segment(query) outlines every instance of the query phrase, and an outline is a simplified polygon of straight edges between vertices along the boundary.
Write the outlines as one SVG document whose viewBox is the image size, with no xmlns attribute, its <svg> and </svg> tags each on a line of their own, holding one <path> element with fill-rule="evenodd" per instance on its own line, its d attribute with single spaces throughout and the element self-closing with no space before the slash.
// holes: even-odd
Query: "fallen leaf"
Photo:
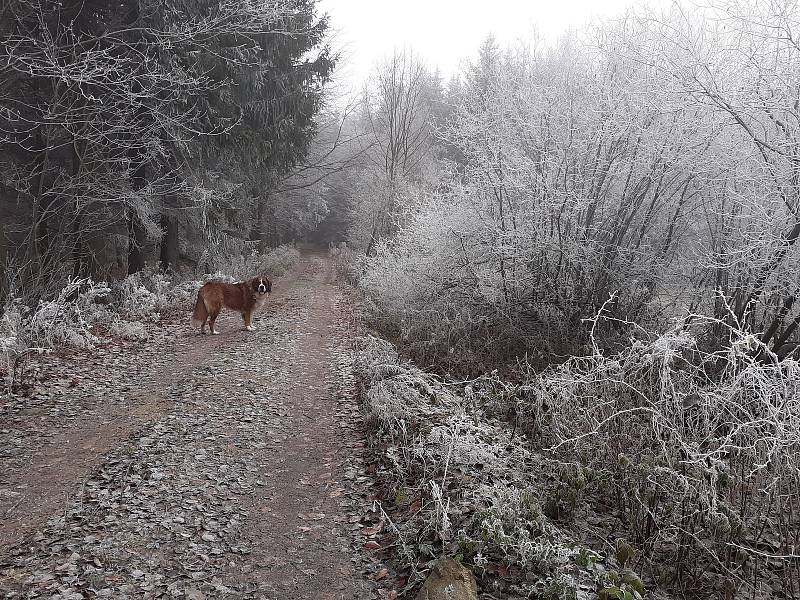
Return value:
<svg viewBox="0 0 800 600">
<path fill-rule="evenodd" d="M 206 600 L 206 597 L 201 591 L 194 588 L 187 588 L 185 591 L 185 595 L 188 600 Z"/>
</svg>

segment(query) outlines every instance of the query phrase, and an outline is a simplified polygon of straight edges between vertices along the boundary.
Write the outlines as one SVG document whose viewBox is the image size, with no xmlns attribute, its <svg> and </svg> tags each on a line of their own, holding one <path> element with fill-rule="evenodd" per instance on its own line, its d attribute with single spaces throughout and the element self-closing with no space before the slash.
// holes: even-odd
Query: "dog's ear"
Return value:
<svg viewBox="0 0 800 600">
<path fill-rule="evenodd" d="M 254 278 L 250 280 L 250 284 L 251 286 L 254 291 L 258 291 L 258 288 L 260 283 L 259 278 Z"/>
</svg>

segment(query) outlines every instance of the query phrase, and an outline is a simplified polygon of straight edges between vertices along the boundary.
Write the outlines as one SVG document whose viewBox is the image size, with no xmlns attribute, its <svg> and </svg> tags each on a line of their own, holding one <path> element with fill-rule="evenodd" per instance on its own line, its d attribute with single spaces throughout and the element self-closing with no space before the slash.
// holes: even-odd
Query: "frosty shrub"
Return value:
<svg viewBox="0 0 800 600">
<path fill-rule="evenodd" d="M 490 240 L 484 240 L 474 252 L 483 254 L 481 266 L 465 265 L 460 238 L 452 235 L 451 228 L 463 220 L 456 207 L 432 207 L 414 216 L 393 242 L 378 244 L 375 257 L 367 259 L 359 283 L 375 307 L 372 317 L 377 327 L 389 331 L 398 330 L 405 345 L 417 361 L 425 364 L 434 363 L 449 371 L 458 371 L 463 368 L 473 371 L 489 370 L 489 365 L 481 361 L 492 356 L 498 361 L 524 351 L 532 342 L 534 332 L 520 320 L 525 303 L 510 305 L 498 294 L 497 265 L 491 262 L 491 253 L 482 249 L 490 246 Z M 566 339 L 565 330 L 556 328 L 561 321 L 553 317 L 553 338 L 558 333 Z M 536 339 L 546 340 L 541 328 Z M 520 295 L 529 295 L 532 290 L 520 290 Z"/>
<path fill-rule="evenodd" d="M 687 581 L 699 598 L 734 585 L 748 596 L 766 597 L 775 592 L 789 594 L 798 575 L 796 497 L 800 484 L 800 364 L 791 358 L 780 359 L 749 333 L 729 328 L 730 348 L 720 352 L 705 351 L 695 335 L 714 323 L 695 315 L 690 326 L 683 324 L 661 335 L 640 335 L 619 353 L 605 356 L 596 346 L 590 356 L 575 357 L 541 372 L 530 370 L 522 382 L 508 383 L 491 374 L 465 382 L 449 383 L 401 361 L 391 345 L 372 336 L 360 339 L 356 364 L 371 425 L 373 449 L 381 456 L 385 503 L 405 561 L 417 570 L 441 552 L 458 555 L 479 574 L 487 575 L 506 565 L 518 587 L 527 572 L 545 579 L 553 593 L 592 587 L 612 598 L 618 589 L 640 598 L 646 587 L 637 571 L 647 576 L 647 584 L 669 588 Z M 614 549 L 581 547 L 575 533 L 588 527 L 596 535 L 618 540 Z"/>
<path fill-rule="evenodd" d="M 16 317 L 12 317 L 18 325 L 18 334 L 28 347 L 54 348 L 60 346 L 69 346 L 79 348 L 91 348 L 97 339 L 91 329 L 93 325 L 109 320 L 111 312 L 101 303 L 96 302 L 97 299 L 106 297 L 110 290 L 105 283 L 97 283 L 84 279 L 69 280 L 53 300 L 43 301 L 33 310 L 19 303 L 11 303 L 12 314 L 16 310 Z"/>
<path fill-rule="evenodd" d="M 168 289 L 166 300 L 161 306 L 172 308 L 184 308 L 189 309 L 194 303 L 196 299 L 198 290 L 204 282 L 196 280 L 186 280 L 188 281 L 176 282 Z"/>
<path fill-rule="evenodd" d="M 126 320 L 158 320 L 163 313 L 172 313 L 188 310 L 195 300 L 197 291 L 204 281 L 199 280 L 184 280 L 172 272 L 165 273 L 155 266 L 149 266 L 143 270 L 112 284 L 112 294 L 113 306 Z M 226 277 L 221 274 L 215 274 L 220 278 Z"/>
<path fill-rule="evenodd" d="M 469 545 L 475 553 L 485 556 L 501 556 L 507 564 L 514 564 L 533 571 L 546 571 L 556 564 L 566 564 L 571 553 L 558 543 L 559 533 L 543 513 L 537 493 L 533 490 L 499 484 L 481 486 L 473 494 L 478 505 L 485 507 L 473 516 L 476 538 L 470 540 L 462 530 L 462 544 Z"/>
<path fill-rule="evenodd" d="M 203 281 L 200 282 L 199 285 L 209 281 L 220 281 L 228 283 L 235 283 L 240 280 L 227 273 L 220 271 L 215 271 L 217 272 L 207 274 L 203 277 Z"/>
<path fill-rule="evenodd" d="M 296 264 L 300 258 L 300 254 L 297 249 L 287 245 L 283 245 L 268 252 L 263 258 L 261 265 L 263 272 L 270 276 L 278 277 L 284 274 Z"/>
<path fill-rule="evenodd" d="M 533 572 L 539 580 L 552 581 L 574 568 L 569 536 L 558 531 L 543 512 L 535 474 L 543 470 L 538 458 L 525 447 L 520 437 L 510 437 L 506 425 L 485 409 L 483 387 L 493 387 L 492 378 L 482 378 L 469 384 L 449 384 L 399 359 L 391 344 L 371 335 L 358 340 L 355 364 L 368 417 L 373 447 L 381 458 L 380 481 L 387 493 L 382 507 L 396 535 L 402 560 L 422 577 L 426 565 L 443 553 L 457 555 L 481 576 L 514 568 L 513 589 L 526 594 L 532 591 L 524 574 Z M 594 576 L 583 572 L 584 579 Z"/>
<path fill-rule="evenodd" d="M 109 326 L 109 332 L 112 336 L 126 340 L 137 341 L 145 341 L 150 337 L 144 324 L 138 321 L 128 321 L 116 320 Z"/>
<path fill-rule="evenodd" d="M 40 301 L 36 307 L 28 307 L 20 300 L 12 296 L 7 301 L 0 320 L 0 351 L 3 357 L 3 369 L 9 390 L 21 377 L 30 354 L 41 353 L 60 347 L 90 349 L 99 341 L 93 330 L 93 325 L 108 321 L 112 314 L 105 306 L 97 303 L 98 298 L 105 298 L 110 290 L 105 284 L 99 284 L 83 279 L 70 279 L 54 299 Z"/>
<path fill-rule="evenodd" d="M 169 283 L 159 274 L 149 276 L 136 273 L 113 285 L 114 292 L 117 298 L 120 313 L 129 319 L 159 319 L 160 295 Z"/>
<path fill-rule="evenodd" d="M 363 272 L 365 264 L 366 257 L 362 254 L 355 251 L 344 241 L 337 245 L 331 245 L 329 248 L 329 256 L 333 262 L 338 279 L 352 285 L 357 285 Z"/>
<path fill-rule="evenodd" d="M 768 590 L 788 594 L 799 575 L 795 541 L 800 533 L 795 496 L 800 488 L 800 363 L 793 359 L 780 359 L 751 334 L 728 327 L 731 344 L 725 351 L 707 352 L 698 344 L 694 331 L 705 329 L 704 319 L 695 316 L 696 330 L 682 326 L 646 340 L 634 340 L 621 353 L 607 357 L 597 351 L 589 357 L 573 357 L 563 364 L 532 375 L 513 395 L 494 395 L 491 400 L 514 414 L 524 430 L 551 461 L 554 480 L 546 506 L 548 514 L 568 515 L 585 500 L 592 511 L 614 510 L 636 547 L 643 548 L 655 575 L 667 582 L 692 580 L 698 590 L 721 586 L 734 573 L 739 588 L 757 596 Z M 748 569 L 759 574 L 744 578 Z"/>
<path fill-rule="evenodd" d="M 232 254 L 218 257 L 212 263 L 214 269 L 220 274 L 230 278 L 234 281 L 240 281 L 260 275 L 266 275 L 272 277 L 279 277 L 296 264 L 300 257 L 299 250 L 287 245 L 282 245 L 263 254 L 253 250 L 248 253 Z"/>
</svg>

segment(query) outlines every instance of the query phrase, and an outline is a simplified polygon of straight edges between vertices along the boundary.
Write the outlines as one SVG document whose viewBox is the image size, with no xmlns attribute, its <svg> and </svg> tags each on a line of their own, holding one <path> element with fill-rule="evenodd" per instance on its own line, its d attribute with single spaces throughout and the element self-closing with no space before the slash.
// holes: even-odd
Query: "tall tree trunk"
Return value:
<svg viewBox="0 0 800 600">
<path fill-rule="evenodd" d="M 132 274 L 142 270 L 145 265 L 145 245 L 147 241 L 145 228 L 135 210 L 131 208 L 128 211 L 128 275 Z M 145 167 L 139 154 L 138 150 L 134 148 L 130 152 L 133 156 L 133 158 L 139 161 L 131 177 L 131 185 L 133 189 L 137 191 L 143 189 L 145 181 Z"/>
<path fill-rule="evenodd" d="M 75 213 L 73 217 L 72 230 L 72 245 L 73 277 L 78 277 L 85 276 L 88 269 L 87 263 L 83 249 L 82 222 L 82 218 L 80 206 L 78 199 L 82 191 L 77 188 L 77 182 L 79 177 L 82 165 L 82 158 L 78 148 L 78 144 L 74 136 L 71 148 L 72 154 L 71 158 L 72 164 L 72 172 L 73 182 L 76 186 L 73 190 L 75 198 L 74 207 Z"/>
<path fill-rule="evenodd" d="M 8 257 L 8 240 L 6 236 L 5 224 L 0 220 L 0 316 L 4 315 L 3 314 L 8 292 L 8 282 L 6 269 Z"/>
<path fill-rule="evenodd" d="M 177 220 L 163 212 L 161 218 L 161 227 L 164 233 L 161 242 L 160 260 L 162 268 L 165 270 L 169 268 L 177 269 L 180 251 L 179 244 L 179 229 Z"/>
<path fill-rule="evenodd" d="M 36 147 L 41 148 L 36 157 L 32 188 L 34 195 L 32 204 L 31 241 L 31 249 L 36 269 L 41 268 L 43 258 L 47 253 L 48 242 L 47 235 L 47 206 L 45 206 L 44 193 L 45 174 L 49 168 L 50 150 L 49 127 L 47 127 L 47 133 L 44 140 L 40 130 L 36 131 L 35 138 Z"/>
<path fill-rule="evenodd" d="M 258 196 L 256 209 L 255 224 L 251 233 L 251 239 L 257 242 L 258 252 L 264 252 L 269 248 L 270 242 L 270 219 L 271 213 L 269 205 L 269 194 L 263 194 Z"/>
<path fill-rule="evenodd" d="M 145 265 L 145 256 L 144 247 L 146 243 L 146 230 L 135 210 L 131 208 L 128 212 L 128 274 L 133 274 L 143 269 Z M 146 180 L 145 152 L 141 140 L 134 138 L 129 141 L 128 155 L 131 167 L 131 187 L 134 192 L 139 192 L 144 188 Z M 130 0 L 128 4 L 127 22 L 131 25 L 130 41 L 135 48 L 141 50 L 142 44 L 142 33 L 138 28 L 140 16 L 138 0 Z M 143 127 L 146 118 L 142 106 L 137 106 L 135 113 L 135 122 Z M 137 96 L 141 91 L 141 83 L 138 78 L 134 76 L 131 87 L 133 94 Z"/>
<path fill-rule="evenodd" d="M 145 254 L 144 247 L 146 243 L 146 231 L 140 220 L 134 210 L 130 209 L 128 215 L 128 275 L 133 274 L 142 270 L 145 265 Z"/>
</svg>

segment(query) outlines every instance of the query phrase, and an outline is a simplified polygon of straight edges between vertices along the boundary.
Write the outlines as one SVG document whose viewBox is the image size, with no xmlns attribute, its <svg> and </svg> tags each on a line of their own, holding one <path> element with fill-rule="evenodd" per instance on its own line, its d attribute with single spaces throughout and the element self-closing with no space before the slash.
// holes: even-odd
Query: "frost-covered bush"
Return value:
<svg viewBox="0 0 800 600">
<path fill-rule="evenodd" d="M 338 279 L 352 285 L 357 285 L 364 271 L 366 263 L 366 256 L 362 253 L 356 252 L 345 242 L 341 242 L 340 244 L 329 248 L 329 257 L 333 262 L 336 273 Z"/>
<path fill-rule="evenodd" d="M 214 273 L 207 274 L 203 277 L 203 281 L 201 284 L 208 281 L 220 281 L 228 283 L 236 283 L 239 279 L 229 274 L 225 273 L 221 271 L 217 271 Z"/>
<path fill-rule="evenodd" d="M 156 292 L 145 286 L 144 278 L 134 273 L 114 286 L 115 292 L 119 299 L 119 309 L 121 314 L 130 319 L 158 319 L 159 315 L 159 296 L 158 291 L 161 286 L 156 286 Z"/>
<path fill-rule="evenodd" d="M 287 245 L 283 245 L 268 252 L 262 259 L 260 265 L 263 269 L 263 272 L 268 275 L 278 277 L 282 275 L 294 266 L 300 260 L 300 254 L 297 249 Z"/>
<path fill-rule="evenodd" d="M 234 281 L 239 281 L 261 275 L 272 277 L 281 277 L 299 261 L 300 254 L 297 249 L 287 245 L 283 245 L 262 254 L 255 250 L 245 253 L 221 256 L 212 262 L 213 267 L 218 273 L 230 278 Z"/>
<path fill-rule="evenodd" d="M 785 583 L 799 575 L 797 563 L 786 550 L 800 533 L 791 498 L 800 487 L 800 363 L 793 359 L 780 359 L 752 335 L 735 329 L 728 330 L 732 344 L 723 352 L 706 352 L 698 343 L 693 329 L 682 326 L 667 333 L 633 341 L 618 354 L 575 357 L 530 377 L 511 394 L 491 396 L 501 413 L 509 411 L 551 462 L 552 483 L 544 512 L 564 517 L 581 505 L 595 511 L 610 504 L 631 539 L 649 550 L 652 563 L 667 582 L 693 577 L 696 560 L 710 568 L 717 563 L 735 572 L 758 562 L 761 575 L 747 585 L 754 594 L 775 574 L 788 574 Z M 737 547 L 736 559 L 729 552 Z"/>
<path fill-rule="evenodd" d="M 355 364 L 371 429 L 372 443 L 381 456 L 381 481 L 390 490 L 384 509 L 390 513 L 404 561 L 414 569 L 444 553 L 458 555 L 480 575 L 510 567 L 515 569 L 514 585 L 530 594 L 525 573 L 536 573 L 537 578 L 549 579 L 570 568 L 569 560 L 573 553 L 565 544 L 570 537 L 559 533 L 540 508 L 542 500 L 536 491 L 537 473 L 543 471 L 537 457 L 527 450 L 520 437 L 510 437 L 505 425 L 492 416 L 477 399 L 483 397 L 474 390 L 488 384 L 482 379 L 469 385 L 451 385 L 401 360 L 390 343 L 368 335 L 358 341 Z"/>
<path fill-rule="evenodd" d="M 111 314 L 108 308 L 98 300 L 106 297 L 110 290 L 105 283 L 97 283 L 84 279 L 68 280 L 56 298 L 49 300 L 41 301 L 37 307 L 31 308 L 12 301 L 6 312 L 10 322 L 15 321 L 19 338 L 29 347 L 53 348 L 60 346 L 68 346 L 80 348 L 91 348 L 98 339 L 92 331 L 93 325 L 107 321 Z"/>
<path fill-rule="evenodd" d="M 109 332 L 112 336 L 123 339 L 134 341 L 145 341 L 150 337 L 144 324 L 139 321 L 128 321 L 116 320 L 109 326 Z"/>
<path fill-rule="evenodd" d="M 419 363 L 432 363 L 454 372 L 463 367 L 477 371 L 481 370 L 480 358 L 494 355 L 497 360 L 525 350 L 526 336 L 534 334 L 519 318 L 528 304 L 521 301 L 511 303 L 497 291 L 503 286 L 498 279 L 499 267 L 493 258 L 492 237 L 482 238 L 483 230 L 475 230 L 476 237 L 470 237 L 465 228 L 474 228 L 482 221 L 469 203 L 455 202 L 429 205 L 417 209 L 393 241 L 378 244 L 375 257 L 365 258 L 359 284 L 374 304 L 372 316 L 377 327 L 399 332 L 404 343 Z M 514 299 L 531 296 L 533 289 L 527 284 L 515 290 Z M 464 242 L 465 236 L 471 240 L 465 251 Z"/>
<path fill-rule="evenodd" d="M 356 340 L 355 366 L 357 371 L 371 380 L 379 371 L 394 365 L 399 365 L 400 359 L 396 350 L 392 344 L 381 338 L 371 335 L 366 335 Z"/>
<path fill-rule="evenodd" d="M 186 280 L 188 281 L 178 282 L 172 285 L 168 290 L 166 301 L 162 303 L 162 307 L 177 308 L 187 308 L 192 306 L 197 296 L 198 289 L 202 286 L 203 282 L 196 280 Z"/>
<path fill-rule="evenodd" d="M 69 280 L 56 297 L 49 300 L 43 300 L 35 307 L 26 306 L 21 300 L 12 296 L 6 301 L 0 321 L 0 354 L 3 358 L 3 367 L 8 385 L 12 386 L 18 378 L 27 358 L 33 353 L 41 353 L 60 347 L 91 349 L 99 340 L 92 327 L 107 321 L 111 318 L 112 312 L 98 300 L 106 297 L 110 290 L 105 284 L 99 284 L 83 279 Z"/>
<path fill-rule="evenodd" d="M 188 309 L 194 301 L 197 291 L 203 282 L 195 280 L 180 280 L 174 273 L 165 273 L 153 265 L 112 284 L 113 307 L 128 320 L 158 320 L 163 312 L 171 312 Z"/>
<path fill-rule="evenodd" d="M 360 341 L 356 360 L 374 448 L 382 458 L 379 474 L 388 492 L 386 502 L 405 561 L 415 568 L 442 552 L 458 555 L 479 574 L 496 572 L 500 563 L 518 587 L 528 572 L 547 581 L 551 592 L 592 588 L 611 598 L 620 589 L 636 599 L 656 580 L 662 585 L 691 580 L 698 590 L 724 584 L 714 567 L 722 564 L 729 572 L 742 573 L 759 564 L 758 576 L 740 585 L 750 596 L 771 589 L 783 592 L 799 573 L 791 548 L 798 526 L 793 517 L 795 491 L 800 488 L 800 362 L 778 358 L 751 335 L 731 329 L 732 344 L 726 352 L 708 353 L 697 342 L 693 328 L 679 327 L 667 333 L 633 340 L 619 354 L 575 357 L 541 372 L 531 370 L 522 382 L 508 383 L 491 374 L 468 382 L 448 383 L 401 361 L 389 343 L 369 336 Z M 590 541 L 598 534 L 617 541 L 615 550 L 581 548 L 574 538 L 589 523 Z"/>
<path fill-rule="evenodd" d="M 496 483 L 479 487 L 474 493 L 475 503 L 483 508 L 473 516 L 468 528 L 461 529 L 459 543 L 470 552 L 483 557 L 501 557 L 508 564 L 514 564 L 524 569 L 546 572 L 556 565 L 567 563 L 571 553 L 559 540 L 560 534 L 542 511 L 538 494 L 533 490 Z"/>
</svg>

